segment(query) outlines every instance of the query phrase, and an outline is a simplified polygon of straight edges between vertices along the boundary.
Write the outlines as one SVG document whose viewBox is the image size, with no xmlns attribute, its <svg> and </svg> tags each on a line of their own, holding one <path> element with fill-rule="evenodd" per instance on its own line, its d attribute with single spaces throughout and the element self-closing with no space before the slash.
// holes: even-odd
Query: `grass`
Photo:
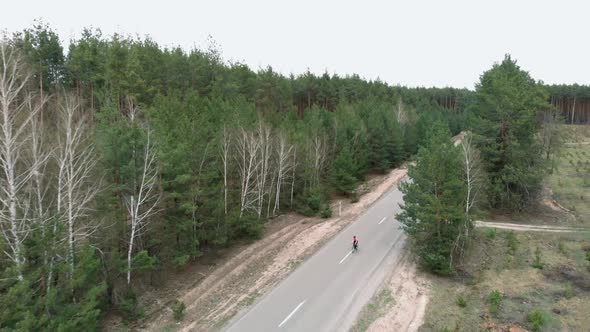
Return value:
<svg viewBox="0 0 590 332">
<path fill-rule="evenodd" d="M 361 332 L 366 331 L 371 324 L 380 317 L 384 315 L 396 301 L 393 298 L 390 290 L 386 288 L 386 289 L 381 290 L 361 312 L 355 324 L 350 331 L 353 332 Z"/>
<path fill-rule="evenodd" d="M 590 144 L 584 144 L 578 145 L 566 144 L 563 148 L 559 157 L 556 161 L 557 168 L 547 179 L 548 185 L 552 188 L 554 196 L 557 202 L 574 213 L 578 222 L 590 226 Z M 567 126 L 568 134 L 565 138 L 566 142 L 573 143 L 586 142 L 590 141 L 590 126 Z"/>
<path fill-rule="evenodd" d="M 493 315 L 497 314 L 500 308 L 503 296 L 502 295 L 498 290 L 493 290 L 489 295 L 487 300 L 489 305 L 489 310 Z"/>
<path fill-rule="evenodd" d="M 511 327 L 520 327 L 532 331 L 588 331 L 590 320 L 588 313 L 590 306 L 590 232 L 571 233 L 515 232 L 502 230 L 476 229 L 461 266 L 456 276 L 447 278 L 431 276 L 431 294 L 421 331 L 474 331 L 507 330 Z M 554 199 L 562 206 L 573 211 L 574 216 L 547 208 L 538 210 L 536 206 L 529 211 L 499 217 L 505 222 L 536 223 L 590 228 L 590 145 L 569 144 L 564 147 L 554 172 L 546 178 L 545 183 L 552 190 Z M 567 142 L 590 142 L 590 126 L 566 126 L 570 135 L 566 138 Z"/>
<path fill-rule="evenodd" d="M 549 320 L 548 315 L 542 311 L 538 309 L 535 309 L 528 314 L 528 319 L 529 325 L 532 331 L 536 332 L 537 331 L 541 331 L 542 328 L 546 325 Z"/>
<path fill-rule="evenodd" d="M 535 255 L 532 267 L 542 270 L 543 269 L 545 264 L 544 263 L 542 259 L 542 255 L 540 249 L 537 247 L 535 251 Z"/>
<path fill-rule="evenodd" d="M 456 302 L 459 307 L 463 308 L 467 307 L 467 303 L 465 299 L 461 294 L 457 299 L 457 301 Z"/>
<path fill-rule="evenodd" d="M 177 300 L 176 299 L 172 305 L 172 309 L 174 318 L 176 321 L 180 321 L 184 318 L 186 307 L 186 305 L 181 301 Z"/>
<path fill-rule="evenodd" d="M 177 330 L 178 329 L 178 325 L 175 323 L 171 324 L 170 324 L 162 328 L 161 332 L 172 332 Z"/>
<path fill-rule="evenodd" d="M 518 247 L 518 241 L 514 232 L 512 231 L 511 231 L 507 233 L 506 238 L 506 239 L 508 243 L 508 253 L 513 256 L 517 253 Z"/>
<path fill-rule="evenodd" d="M 256 291 L 256 292 L 253 293 L 249 295 L 240 302 L 240 307 L 248 307 L 255 303 L 256 299 L 260 296 L 260 293 Z"/>
<path fill-rule="evenodd" d="M 431 297 L 421 331 L 441 331 L 445 328 L 449 328 L 453 331 L 474 331 L 487 330 L 483 327 L 519 326 L 532 330 L 535 326 L 539 326 L 540 331 L 559 331 L 567 329 L 571 331 L 584 331 L 586 326 L 590 326 L 590 318 L 586 311 L 590 304 L 590 262 L 585 260 L 585 245 L 590 246 L 590 234 L 546 233 L 527 233 L 498 230 L 494 241 L 487 241 L 488 235 L 485 229 L 475 229 L 475 237 L 464 261 L 462 269 L 455 278 L 431 277 L 432 286 Z M 537 269 L 532 266 L 537 256 L 541 258 L 543 269 Z M 537 309 L 543 313 L 543 319 L 538 319 L 538 313 L 531 316 L 533 321 L 529 320 L 530 313 Z M 511 243 L 519 243 L 513 254 L 507 251 Z M 560 251 L 558 243 L 562 243 L 567 249 L 567 256 Z"/>
<path fill-rule="evenodd" d="M 496 237 L 497 230 L 494 228 L 490 228 L 486 230 L 486 235 L 488 239 L 489 240 L 494 240 Z"/>
</svg>

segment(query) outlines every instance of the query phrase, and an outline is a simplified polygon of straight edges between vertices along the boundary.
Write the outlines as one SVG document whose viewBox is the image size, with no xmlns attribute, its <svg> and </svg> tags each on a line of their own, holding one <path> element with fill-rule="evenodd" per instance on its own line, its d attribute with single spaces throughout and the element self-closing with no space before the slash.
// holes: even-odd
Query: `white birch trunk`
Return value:
<svg viewBox="0 0 590 332">
<path fill-rule="evenodd" d="M 100 187 L 92 176 L 97 162 L 93 148 L 88 139 L 87 132 L 86 119 L 79 102 L 75 96 L 71 95 L 63 98 L 60 102 L 60 117 L 58 141 L 58 148 L 56 152 L 56 158 L 58 166 L 58 216 L 66 225 L 66 236 L 67 248 L 66 261 L 69 268 L 69 277 L 72 278 L 75 268 L 75 260 L 78 243 L 85 240 L 96 230 L 98 226 L 91 224 L 87 217 L 90 210 L 90 206 Z"/>
<path fill-rule="evenodd" d="M 28 184 L 38 166 L 33 161 L 33 165 L 28 165 L 20 158 L 24 155 L 25 145 L 31 135 L 29 131 L 32 120 L 40 110 L 45 102 L 42 97 L 38 103 L 33 103 L 33 95 L 24 89 L 30 78 L 30 73 L 25 70 L 26 66 L 24 60 L 7 39 L 1 39 L 0 44 L 0 145 L 0 172 L 2 176 L 2 190 L 0 190 L 0 229 L 10 252 L 4 252 L 15 265 L 19 281 L 23 279 L 22 270 L 25 260 L 22 253 L 23 242 L 31 231 L 31 221 L 24 210 L 28 204 L 29 198 L 24 189 Z"/>
<path fill-rule="evenodd" d="M 138 186 L 133 186 L 133 191 L 125 201 L 130 228 L 130 234 L 128 242 L 127 263 L 127 285 L 130 286 L 132 274 L 132 256 L 134 248 L 135 240 L 147 226 L 152 216 L 156 214 L 156 209 L 161 197 L 158 185 L 158 171 L 155 147 L 151 141 L 151 134 L 148 129 L 145 148 L 140 157 L 142 161 L 140 178 Z M 138 110 L 129 102 L 130 111 L 129 118 L 132 125 L 135 123 Z"/>
</svg>

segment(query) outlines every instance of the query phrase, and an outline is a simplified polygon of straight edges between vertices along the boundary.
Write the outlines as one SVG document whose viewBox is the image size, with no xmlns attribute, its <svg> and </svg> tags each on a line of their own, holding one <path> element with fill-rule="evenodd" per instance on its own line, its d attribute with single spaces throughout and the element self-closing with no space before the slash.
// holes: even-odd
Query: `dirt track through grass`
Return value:
<svg viewBox="0 0 590 332">
<path fill-rule="evenodd" d="M 475 227 L 504 229 L 507 230 L 541 232 L 566 233 L 586 232 L 590 232 L 590 229 L 586 228 L 573 227 L 561 226 L 554 226 L 532 225 L 512 223 L 484 222 L 486 221 L 475 221 Z"/>
</svg>

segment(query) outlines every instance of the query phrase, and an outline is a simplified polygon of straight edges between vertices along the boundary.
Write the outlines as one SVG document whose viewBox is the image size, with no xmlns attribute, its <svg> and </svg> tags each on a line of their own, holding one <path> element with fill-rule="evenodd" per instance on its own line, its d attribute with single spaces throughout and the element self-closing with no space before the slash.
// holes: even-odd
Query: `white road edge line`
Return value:
<svg viewBox="0 0 590 332">
<path fill-rule="evenodd" d="M 340 264 L 345 260 L 346 260 L 347 257 L 352 254 L 353 250 L 352 250 L 338 263 Z"/>
<path fill-rule="evenodd" d="M 289 320 L 302 305 L 304 304 L 306 300 L 304 300 L 281 322 L 278 326 L 279 328 Z"/>
<path fill-rule="evenodd" d="M 387 217 L 383 217 L 379 223 L 377 224 L 381 224 L 384 220 L 385 221 Z"/>
</svg>

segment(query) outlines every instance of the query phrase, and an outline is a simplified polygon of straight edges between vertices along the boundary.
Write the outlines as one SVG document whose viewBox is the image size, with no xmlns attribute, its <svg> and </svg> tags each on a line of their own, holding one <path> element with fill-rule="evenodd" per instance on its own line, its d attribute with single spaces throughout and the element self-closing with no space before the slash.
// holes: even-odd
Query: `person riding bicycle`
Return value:
<svg viewBox="0 0 590 332">
<path fill-rule="evenodd" d="M 353 236 L 353 250 L 356 250 L 354 251 L 358 250 L 358 238 L 355 236 Z"/>
</svg>

